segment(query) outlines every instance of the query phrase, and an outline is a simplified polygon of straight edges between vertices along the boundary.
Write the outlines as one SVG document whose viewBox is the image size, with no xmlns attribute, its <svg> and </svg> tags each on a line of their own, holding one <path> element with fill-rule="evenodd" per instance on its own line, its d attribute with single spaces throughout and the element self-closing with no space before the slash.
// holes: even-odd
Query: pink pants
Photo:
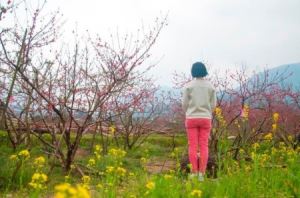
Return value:
<svg viewBox="0 0 300 198">
<path fill-rule="evenodd" d="M 208 139 L 210 134 L 211 126 L 211 119 L 205 118 L 188 118 L 190 119 L 186 119 L 185 124 L 187 131 L 188 140 L 189 148 L 189 160 L 192 166 L 192 173 L 196 173 L 200 172 L 204 174 L 206 169 L 208 158 Z M 197 154 L 200 150 L 200 154 L 199 161 L 198 160 Z"/>
</svg>

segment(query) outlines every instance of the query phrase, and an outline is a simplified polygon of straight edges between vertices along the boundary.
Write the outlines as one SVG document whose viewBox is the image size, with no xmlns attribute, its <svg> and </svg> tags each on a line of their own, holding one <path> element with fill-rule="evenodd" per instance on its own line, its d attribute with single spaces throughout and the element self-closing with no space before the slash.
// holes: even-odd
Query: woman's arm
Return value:
<svg viewBox="0 0 300 198">
<path fill-rule="evenodd" d="M 211 109 L 213 112 L 217 104 L 216 92 L 214 88 L 212 91 L 212 92 L 210 100 L 211 105 Z"/>
<path fill-rule="evenodd" d="M 186 88 L 184 88 L 183 91 L 182 106 L 184 112 L 186 112 L 186 111 L 188 107 L 188 92 Z"/>
</svg>

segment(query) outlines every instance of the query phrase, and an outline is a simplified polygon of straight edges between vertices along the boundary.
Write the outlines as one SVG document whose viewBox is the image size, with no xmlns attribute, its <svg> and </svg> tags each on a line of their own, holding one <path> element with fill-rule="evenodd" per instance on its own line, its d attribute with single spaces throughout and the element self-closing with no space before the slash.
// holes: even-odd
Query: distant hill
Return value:
<svg viewBox="0 0 300 198">
<path fill-rule="evenodd" d="M 270 80 L 281 73 L 284 78 L 285 79 L 281 81 L 280 85 L 283 87 L 285 87 L 290 85 L 293 87 L 294 91 L 295 89 L 300 90 L 300 63 L 294 63 L 292 64 L 287 64 L 279 66 L 269 69 L 269 80 Z M 161 86 L 159 92 L 157 93 L 167 92 L 171 92 L 177 96 L 180 96 L 181 90 L 182 89 L 176 89 L 172 87 L 168 86 Z M 260 76 L 263 76 L 264 74 L 265 73 L 261 72 L 257 74 Z M 250 78 L 249 80 L 254 80 L 254 78 Z"/>
<path fill-rule="evenodd" d="M 268 77 L 272 78 L 277 75 L 283 73 L 285 77 L 286 76 L 289 76 L 281 82 L 281 86 L 286 86 L 290 85 L 295 89 L 300 89 L 300 63 L 292 63 L 294 64 L 289 64 L 283 65 L 270 69 L 269 72 L 270 76 Z"/>
</svg>

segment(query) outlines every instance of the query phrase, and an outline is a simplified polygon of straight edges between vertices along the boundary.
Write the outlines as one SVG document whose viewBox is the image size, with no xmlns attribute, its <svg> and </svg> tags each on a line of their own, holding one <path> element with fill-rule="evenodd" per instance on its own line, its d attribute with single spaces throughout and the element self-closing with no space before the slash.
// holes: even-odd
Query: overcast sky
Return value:
<svg viewBox="0 0 300 198">
<path fill-rule="evenodd" d="M 152 51 L 153 53 L 152 62 L 162 59 L 152 73 L 158 80 L 157 82 L 163 85 L 170 85 L 173 71 L 189 73 L 191 64 L 196 61 L 203 61 L 216 69 L 232 68 L 244 65 L 257 70 L 266 67 L 272 67 L 290 63 L 300 62 L 300 0 L 104 0 L 48 0 L 48 8 L 54 9 L 59 7 L 64 14 L 67 23 L 66 27 L 71 26 L 77 23 L 78 29 L 88 29 L 93 33 L 98 33 L 104 37 L 108 34 L 118 31 L 122 33 L 134 33 L 143 24 L 147 26 L 153 25 L 155 18 L 168 14 L 169 25 L 164 29 Z"/>
</svg>

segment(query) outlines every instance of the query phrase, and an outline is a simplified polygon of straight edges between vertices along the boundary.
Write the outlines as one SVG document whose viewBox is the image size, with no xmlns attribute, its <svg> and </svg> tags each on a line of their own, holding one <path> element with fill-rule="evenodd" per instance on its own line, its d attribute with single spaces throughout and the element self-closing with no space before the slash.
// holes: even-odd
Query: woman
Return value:
<svg viewBox="0 0 300 198">
<path fill-rule="evenodd" d="M 208 141 L 210 133 L 211 127 L 211 123 L 212 113 L 216 105 L 216 93 L 214 88 L 209 81 L 204 78 L 208 74 L 206 68 L 204 64 L 200 62 L 195 62 L 192 66 L 191 72 L 193 80 L 186 84 L 183 90 L 183 95 L 182 106 L 186 116 L 185 125 L 187 131 L 189 150 L 189 160 L 192 166 L 190 177 L 198 176 L 199 181 L 203 181 L 208 159 Z"/>
</svg>

